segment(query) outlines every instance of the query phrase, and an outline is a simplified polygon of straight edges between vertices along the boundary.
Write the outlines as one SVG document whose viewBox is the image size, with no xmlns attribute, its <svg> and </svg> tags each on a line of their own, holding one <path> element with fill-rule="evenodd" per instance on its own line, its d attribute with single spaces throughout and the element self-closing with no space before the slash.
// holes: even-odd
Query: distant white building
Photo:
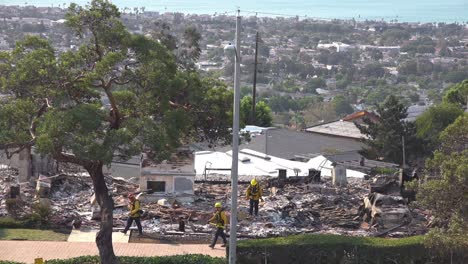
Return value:
<svg viewBox="0 0 468 264">
<path fill-rule="evenodd" d="M 352 48 L 354 46 L 340 42 L 334 42 L 330 43 L 321 43 L 317 45 L 317 48 L 320 49 L 326 49 L 335 48 L 337 52 L 344 52 Z"/>
<path fill-rule="evenodd" d="M 309 170 L 321 171 L 321 177 L 332 177 L 332 162 L 323 156 L 319 156 L 312 158 L 307 162 L 293 161 L 276 157 L 249 149 L 243 149 L 239 151 L 238 160 L 239 160 L 238 169 L 238 174 L 244 176 L 258 177 L 263 176 L 277 177 L 280 170 L 286 170 L 286 177 L 293 176 L 309 176 Z M 212 174 L 229 176 L 231 173 L 230 169 L 232 164 L 232 151 L 223 152 L 207 151 L 195 152 L 195 168 L 197 176 L 201 176 L 204 174 Z M 345 171 L 348 177 L 363 178 L 365 173 L 349 169 Z"/>
<path fill-rule="evenodd" d="M 197 63 L 196 62 L 196 67 L 197 66 L 199 70 L 205 71 L 209 71 L 218 70 L 222 69 L 222 68 L 219 64 L 215 62 L 205 61 L 201 61 Z"/>
<path fill-rule="evenodd" d="M 359 49 L 364 50 L 379 50 L 384 52 L 387 51 L 395 51 L 399 52 L 400 50 L 400 46 L 383 46 L 365 45 L 361 45 L 360 44 Z"/>
</svg>

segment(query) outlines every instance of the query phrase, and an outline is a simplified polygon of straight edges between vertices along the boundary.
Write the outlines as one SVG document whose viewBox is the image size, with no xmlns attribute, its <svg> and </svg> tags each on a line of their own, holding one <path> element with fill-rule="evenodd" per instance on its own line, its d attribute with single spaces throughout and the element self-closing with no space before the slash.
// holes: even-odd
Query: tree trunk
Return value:
<svg viewBox="0 0 468 264">
<path fill-rule="evenodd" d="M 114 253 L 113 249 L 112 240 L 113 218 L 113 211 L 114 205 L 112 197 L 109 194 L 104 178 L 102 170 L 103 166 L 103 162 L 94 162 L 84 167 L 89 173 L 92 179 L 94 187 L 95 196 L 101 211 L 101 219 L 100 230 L 97 234 L 96 239 L 96 243 L 98 248 L 101 261 L 102 264 L 118 264 L 119 262 Z"/>
</svg>

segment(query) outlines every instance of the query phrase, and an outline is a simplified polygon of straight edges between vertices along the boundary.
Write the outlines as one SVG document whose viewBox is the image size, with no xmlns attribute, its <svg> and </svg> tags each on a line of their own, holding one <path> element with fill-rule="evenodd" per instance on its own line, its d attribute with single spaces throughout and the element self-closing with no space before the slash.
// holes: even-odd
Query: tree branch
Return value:
<svg viewBox="0 0 468 264">
<path fill-rule="evenodd" d="M 105 89 L 104 90 L 108 98 L 112 108 L 111 111 L 112 118 L 111 121 L 111 128 L 114 129 L 118 129 L 120 126 L 121 118 L 122 118 L 118 108 L 117 103 L 114 96 L 113 95 L 111 89 L 112 81 L 110 81 L 105 85 Z"/>
<path fill-rule="evenodd" d="M 20 152 L 24 149 L 28 147 L 30 147 L 35 144 L 34 140 L 30 140 L 29 142 L 23 144 L 15 143 L 10 143 L 2 145 L 0 145 L 0 149 L 2 149 L 4 150 L 7 157 L 7 159 L 11 159 L 12 156 Z M 13 151 L 10 151 L 8 150 L 13 148 L 17 149 Z"/>
<path fill-rule="evenodd" d="M 115 84 L 122 85 L 130 83 L 131 80 L 119 81 L 117 79 L 113 81 Z"/>
<path fill-rule="evenodd" d="M 83 166 L 84 167 L 91 165 L 89 161 L 78 158 L 73 154 L 67 153 L 60 151 L 58 151 L 52 155 L 54 159 L 55 159 L 60 162 L 71 163 Z"/>
<path fill-rule="evenodd" d="M 170 106 L 174 108 L 182 108 L 186 110 L 189 110 L 191 107 L 191 105 L 187 104 L 186 105 L 182 105 L 171 101 L 169 101 Z"/>
<path fill-rule="evenodd" d="M 7 157 L 7 159 L 11 159 L 14 154 L 20 153 L 24 149 L 32 147 L 35 143 L 36 137 L 35 132 L 36 134 L 37 121 L 50 107 L 49 101 L 46 97 L 43 104 L 32 121 L 30 126 L 29 131 L 31 138 L 32 139 L 27 142 L 22 144 L 18 143 L 11 143 L 3 145 L 0 146 L 0 149 L 4 149 Z M 8 150 L 13 148 L 16 150 L 12 151 Z"/>
<path fill-rule="evenodd" d="M 29 131 L 31 136 L 32 140 L 35 140 L 36 136 L 35 136 L 37 124 L 37 120 L 51 107 L 47 98 L 45 98 L 43 104 L 37 113 L 36 116 L 31 123 Z"/>
<path fill-rule="evenodd" d="M 99 43 L 97 33 L 95 31 L 94 27 L 91 27 L 91 31 L 94 38 L 94 45 L 95 51 L 98 57 L 98 61 L 100 61 L 101 60 L 103 55 L 99 47 Z"/>
<path fill-rule="evenodd" d="M 24 144 L 16 145 L 18 144 L 7 144 L 7 146 L 9 145 L 16 146 L 14 147 L 13 148 L 17 148 L 17 149 L 13 151 L 8 151 L 10 150 L 8 149 L 13 147 L 6 147 L 5 149 L 5 153 L 7 157 L 7 159 L 11 159 L 14 154 L 18 154 L 19 153 L 23 150 L 27 148 L 28 148 L 32 147 L 35 143 L 35 138 Z"/>
</svg>

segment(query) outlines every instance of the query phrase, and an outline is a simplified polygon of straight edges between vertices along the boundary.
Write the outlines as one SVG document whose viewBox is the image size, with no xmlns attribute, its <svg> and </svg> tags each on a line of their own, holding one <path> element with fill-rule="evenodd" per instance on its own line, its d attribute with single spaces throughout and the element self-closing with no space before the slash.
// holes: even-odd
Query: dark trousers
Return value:
<svg viewBox="0 0 468 264">
<path fill-rule="evenodd" d="M 224 232 L 224 229 L 218 227 L 214 236 L 213 240 L 211 244 L 211 247 L 214 247 L 216 243 L 219 236 L 223 239 L 223 243 L 225 244 L 227 243 L 226 236 Z"/>
<path fill-rule="evenodd" d="M 250 199 L 250 204 L 249 213 L 252 217 L 253 211 L 255 208 L 255 213 L 256 217 L 258 215 L 259 205 L 259 200 Z"/>
<path fill-rule="evenodd" d="M 142 228 L 140 220 L 140 217 L 130 217 L 127 219 L 127 223 L 125 228 L 124 231 L 125 232 L 127 232 L 130 228 L 133 222 L 134 220 L 138 228 L 139 234 L 142 234 Z"/>
</svg>

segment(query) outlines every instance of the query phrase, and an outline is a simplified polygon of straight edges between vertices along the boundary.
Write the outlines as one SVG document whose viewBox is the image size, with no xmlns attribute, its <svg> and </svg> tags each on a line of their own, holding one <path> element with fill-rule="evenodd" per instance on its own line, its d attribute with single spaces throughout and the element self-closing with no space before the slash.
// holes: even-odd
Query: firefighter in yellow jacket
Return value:
<svg viewBox="0 0 468 264">
<path fill-rule="evenodd" d="M 250 184 L 246 191 L 246 200 L 250 200 L 250 204 L 249 213 L 251 217 L 255 208 L 255 216 L 259 215 L 258 214 L 259 202 L 259 200 L 263 201 L 262 197 L 263 193 L 261 188 L 258 183 L 256 179 L 252 179 Z"/>
<path fill-rule="evenodd" d="M 214 236 L 213 240 L 209 247 L 213 249 L 216 243 L 219 236 L 223 239 L 223 243 L 220 247 L 226 247 L 227 240 L 225 235 L 224 230 L 228 223 L 228 221 L 225 213 L 220 202 L 216 202 L 218 203 L 215 203 L 215 208 L 216 210 L 213 216 L 213 217 L 210 218 L 208 222 L 214 224 L 216 227 L 216 232 Z"/>
<path fill-rule="evenodd" d="M 134 220 L 138 228 L 139 234 L 141 237 L 142 233 L 142 228 L 140 219 L 141 213 L 140 201 L 136 198 L 134 194 L 129 194 L 128 196 L 129 202 L 129 206 L 128 204 L 129 210 L 130 210 L 129 215 L 125 229 L 122 231 L 125 235 L 127 231 L 128 231 Z"/>
</svg>

